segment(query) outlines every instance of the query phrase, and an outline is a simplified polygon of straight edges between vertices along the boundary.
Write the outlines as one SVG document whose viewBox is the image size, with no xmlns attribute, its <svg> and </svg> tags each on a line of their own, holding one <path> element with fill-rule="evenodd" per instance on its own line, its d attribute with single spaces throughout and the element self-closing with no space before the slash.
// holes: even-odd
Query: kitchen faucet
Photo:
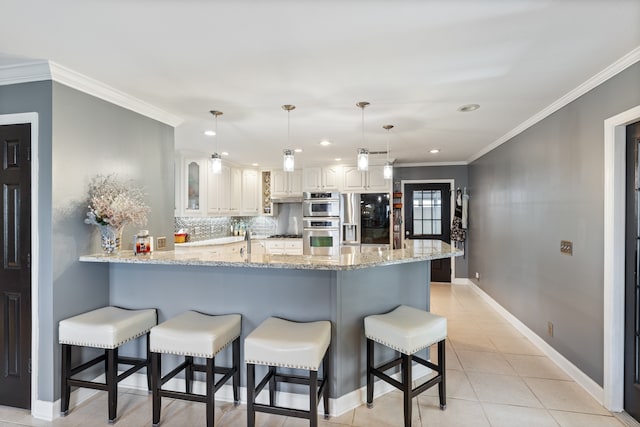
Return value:
<svg viewBox="0 0 640 427">
<path fill-rule="evenodd" d="M 247 255 L 250 256 L 251 254 L 251 244 L 250 229 L 248 228 L 246 228 L 244 239 L 247 243 L 246 250 Z"/>
</svg>

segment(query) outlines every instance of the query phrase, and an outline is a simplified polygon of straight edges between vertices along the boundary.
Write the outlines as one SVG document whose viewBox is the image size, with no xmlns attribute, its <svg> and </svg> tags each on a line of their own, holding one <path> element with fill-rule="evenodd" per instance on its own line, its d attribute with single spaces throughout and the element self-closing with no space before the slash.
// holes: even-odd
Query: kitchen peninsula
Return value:
<svg viewBox="0 0 640 427">
<path fill-rule="evenodd" d="M 365 339 L 363 333 L 363 318 L 368 315 L 390 311 L 401 304 L 429 310 L 430 260 L 463 255 L 460 251 L 443 242 L 427 240 L 414 240 L 408 248 L 395 250 L 345 254 L 338 257 L 254 254 L 213 255 L 200 247 L 196 247 L 192 250 L 158 251 L 149 256 L 134 256 L 131 251 L 123 251 L 116 255 L 96 255 L 82 256 L 79 261 L 105 264 L 108 271 L 110 304 L 130 308 L 157 307 L 160 322 L 189 309 L 211 314 L 242 313 L 242 339 L 270 315 L 299 321 L 332 320 L 331 356 L 333 369 L 330 396 L 334 400 L 333 413 L 338 413 L 360 403 L 360 396 L 355 392 L 365 385 Z"/>
</svg>

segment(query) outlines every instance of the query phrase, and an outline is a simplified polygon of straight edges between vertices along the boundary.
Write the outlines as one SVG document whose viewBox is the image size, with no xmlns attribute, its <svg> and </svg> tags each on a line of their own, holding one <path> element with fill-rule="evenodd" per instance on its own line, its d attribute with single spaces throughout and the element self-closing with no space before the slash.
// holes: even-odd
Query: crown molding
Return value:
<svg viewBox="0 0 640 427">
<path fill-rule="evenodd" d="M 467 163 L 471 163 L 479 158 L 518 135 L 591 90 L 633 65 L 640 60 L 640 46 L 631 51 L 615 62 L 589 79 L 554 102 L 495 141 L 482 149 L 467 160 Z"/>
<path fill-rule="evenodd" d="M 2 66 L 0 68 L 0 86 L 31 82 L 42 81 L 51 79 L 51 75 L 48 62 L 46 61 L 35 61 L 18 64 Z"/>
<path fill-rule="evenodd" d="M 171 126 L 175 127 L 184 122 L 182 118 L 116 89 L 106 84 L 51 61 L 32 62 L 0 67 L 0 85 L 6 85 L 39 81 L 51 80 L 127 109 Z"/>
<path fill-rule="evenodd" d="M 435 166 L 461 166 L 468 165 L 468 162 L 464 161 L 453 161 L 451 162 L 429 162 L 407 163 L 397 163 L 399 162 L 394 163 L 394 167 L 419 167 L 428 166 L 432 167 Z"/>
</svg>

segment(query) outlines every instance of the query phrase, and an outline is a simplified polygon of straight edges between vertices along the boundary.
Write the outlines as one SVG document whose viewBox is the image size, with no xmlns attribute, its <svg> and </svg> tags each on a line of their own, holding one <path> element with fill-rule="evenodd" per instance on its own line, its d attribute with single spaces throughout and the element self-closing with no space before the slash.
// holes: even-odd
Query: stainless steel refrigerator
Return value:
<svg viewBox="0 0 640 427">
<path fill-rule="evenodd" d="M 340 240 L 342 253 L 353 251 L 387 250 L 390 248 L 391 222 L 390 197 L 389 193 L 345 193 L 341 195 L 340 214 Z"/>
</svg>

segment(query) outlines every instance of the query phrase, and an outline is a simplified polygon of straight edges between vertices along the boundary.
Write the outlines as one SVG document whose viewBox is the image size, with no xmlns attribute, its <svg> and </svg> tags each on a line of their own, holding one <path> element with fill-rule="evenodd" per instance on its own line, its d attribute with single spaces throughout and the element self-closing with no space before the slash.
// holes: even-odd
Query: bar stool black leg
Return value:
<svg viewBox="0 0 640 427">
<path fill-rule="evenodd" d="M 270 380 L 269 381 L 269 402 L 270 406 L 275 406 L 276 398 L 276 391 L 277 386 L 276 377 L 276 372 L 277 368 L 274 366 L 270 366 L 269 369 Z"/>
<path fill-rule="evenodd" d="M 191 393 L 192 388 L 193 376 L 194 376 L 193 371 L 194 373 L 193 366 L 193 357 L 189 356 L 185 356 L 186 367 L 185 368 L 185 387 L 186 393 Z"/>
<path fill-rule="evenodd" d="M 325 419 L 329 419 L 329 390 L 331 382 L 330 379 L 330 347 L 329 347 L 324 357 L 323 364 L 323 376 L 325 383 L 323 393 L 323 397 L 324 415 Z"/>
<path fill-rule="evenodd" d="M 240 336 L 233 342 L 232 354 L 233 360 L 233 369 L 235 369 L 232 381 L 233 381 L 233 387 L 234 403 L 236 406 L 240 404 L 239 390 L 240 384 Z"/>
<path fill-rule="evenodd" d="M 318 394 L 318 371 L 309 371 L 309 402 L 310 408 L 309 413 L 310 427 L 318 427 L 318 417 L 317 410 L 318 400 L 317 402 Z"/>
<path fill-rule="evenodd" d="M 439 391 L 440 409 L 446 409 L 446 382 L 445 349 L 445 340 L 441 340 L 443 341 L 438 342 L 438 361 L 439 373 L 441 377 L 441 381 L 439 384 Z"/>
<path fill-rule="evenodd" d="M 114 423 L 117 415 L 117 380 L 118 358 L 118 348 L 106 350 L 107 354 L 107 363 L 106 380 L 108 396 L 108 402 L 109 422 L 110 424 Z"/>
<path fill-rule="evenodd" d="M 68 384 L 68 379 L 70 375 L 71 369 L 71 346 L 67 344 L 62 344 L 62 351 L 61 355 L 62 361 L 61 384 L 61 415 L 65 416 L 68 414 L 70 395 L 71 388 Z"/>
<path fill-rule="evenodd" d="M 412 360 L 411 355 L 402 354 L 402 377 L 403 395 L 404 417 L 404 421 L 405 427 L 410 427 L 412 420 L 412 397 L 411 399 L 412 391 Z"/>
<path fill-rule="evenodd" d="M 255 412 L 254 408 L 255 394 L 255 365 L 247 362 L 247 423 L 247 427 L 255 427 Z"/>
<path fill-rule="evenodd" d="M 367 339 L 367 407 L 372 409 L 373 405 L 373 392 L 374 376 L 372 372 L 374 359 L 374 341 L 370 339 Z"/>
<path fill-rule="evenodd" d="M 152 385 L 152 416 L 153 418 L 152 423 L 154 427 L 158 425 L 160 420 L 161 404 L 160 388 L 161 386 L 160 382 L 161 376 L 161 353 L 152 353 L 151 357 Z"/>
<path fill-rule="evenodd" d="M 147 379 L 148 391 L 152 393 L 152 385 L 151 362 L 150 339 L 150 333 L 146 333 L 146 367 Z"/>
<path fill-rule="evenodd" d="M 214 393 L 215 381 L 215 358 L 208 358 L 206 365 L 206 389 L 206 419 L 207 427 L 214 427 L 215 407 Z"/>
</svg>

